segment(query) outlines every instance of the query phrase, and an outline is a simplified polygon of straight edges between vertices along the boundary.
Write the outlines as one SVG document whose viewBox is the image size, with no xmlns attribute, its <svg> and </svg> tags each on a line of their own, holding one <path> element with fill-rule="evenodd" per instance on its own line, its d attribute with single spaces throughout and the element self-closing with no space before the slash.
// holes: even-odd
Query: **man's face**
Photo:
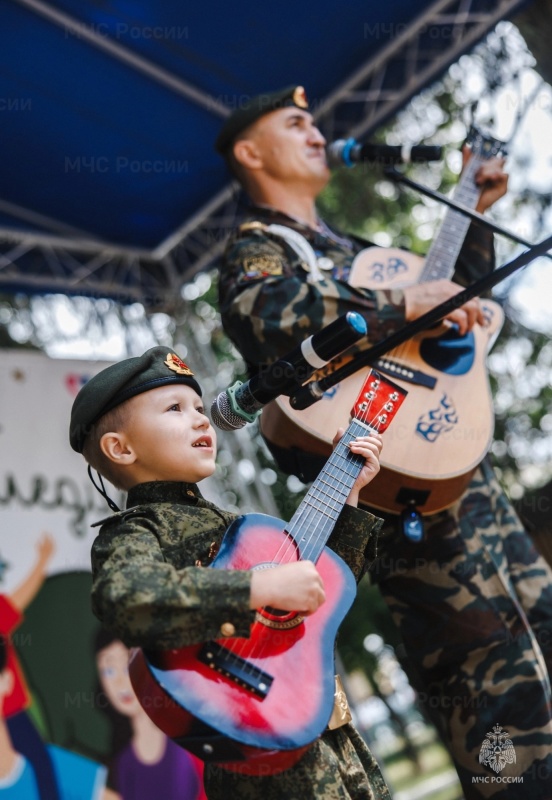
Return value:
<svg viewBox="0 0 552 800">
<path fill-rule="evenodd" d="M 205 414 L 202 400 L 192 387 L 182 384 L 170 384 L 140 394 L 129 401 L 129 418 L 124 428 L 124 434 L 136 457 L 134 465 L 138 472 L 141 482 L 152 481 L 179 481 L 195 483 L 212 474 L 215 469 L 216 447 L 216 436 L 208 418 Z"/>
<path fill-rule="evenodd" d="M 330 174 L 326 159 L 325 147 L 326 141 L 314 123 L 311 113 L 294 107 L 287 107 L 269 113 L 260 118 L 250 129 L 247 136 L 254 144 L 264 172 L 272 178 L 288 184 L 302 184 L 310 187 L 318 193 L 328 182 Z"/>
</svg>

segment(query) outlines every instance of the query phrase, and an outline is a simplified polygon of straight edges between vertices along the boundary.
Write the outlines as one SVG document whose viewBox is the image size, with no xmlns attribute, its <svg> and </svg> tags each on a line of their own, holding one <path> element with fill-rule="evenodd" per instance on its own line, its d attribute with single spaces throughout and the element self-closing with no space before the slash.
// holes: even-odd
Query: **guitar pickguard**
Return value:
<svg viewBox="0 0 552 800">
<path fill-rule="evenodd" d="M 453 327 L 438 337 L 427 337 L 422 339 L 419 352 L 421 357 L 428 365 L 441 372 L 456 376 L 464 375 L 470 371 L 473 365 L 475 357 L 475 344 L 473 332 L 460 336 Z"/>
</svg>

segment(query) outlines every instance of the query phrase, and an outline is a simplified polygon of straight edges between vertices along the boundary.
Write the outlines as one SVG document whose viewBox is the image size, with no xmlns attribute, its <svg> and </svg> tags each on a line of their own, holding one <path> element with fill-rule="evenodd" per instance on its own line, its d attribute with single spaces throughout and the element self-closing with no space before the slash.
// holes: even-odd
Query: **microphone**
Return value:
<svg viewBox="0 0 552 800">
<path fill-rule="evenodd" d="M 326 149 L 329 167 L 333 167 L 345 165 L 350 167 L 357 163 L 365 162 L 379 164 L 386 166 L 396 164 L 437 160 L 441 159 L 442 147 L 430 145 L 397 146 L 373 143 L 358 143 L 355 139 L 351 138 L 346 140 L 337 140 L 329 144 Z"/>
<path fill-rule="evenodd" d="M 262 369 L 245 383 L 239 381 L 218 395 L 211 405 L 211 421 L 221 430 L 235 430 L 256 419 L 262 407 L 282 394 L 289 394 L 296 389 L 317 369 L 322 367 L 367 334 L 367 323 L 360 313 L 351 311 L 340 317 L 326 327 L 309 337 L 291 352 L 272 364 Z"/>
</svg>

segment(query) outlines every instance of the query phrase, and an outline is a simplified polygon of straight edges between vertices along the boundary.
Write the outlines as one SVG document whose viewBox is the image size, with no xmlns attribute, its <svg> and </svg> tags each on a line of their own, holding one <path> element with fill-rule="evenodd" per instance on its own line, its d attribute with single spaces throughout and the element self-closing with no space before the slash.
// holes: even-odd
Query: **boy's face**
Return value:
<svg viewBox="0 0 552 800">
<path fill-rule="evenodd" d="M 205 414 L 202 400 L 192 387 L 182 384 L 170 384 L 140 394 L 129 400 L 129 418 L 124 429 L 124 437 L 134 456 L 132 467 L 137 483 L 152 481 L 179 481 L 195 483 L 211 475 L 215 469 L 216 447 L 216 436 L 209 419 Z"/>
</svg>

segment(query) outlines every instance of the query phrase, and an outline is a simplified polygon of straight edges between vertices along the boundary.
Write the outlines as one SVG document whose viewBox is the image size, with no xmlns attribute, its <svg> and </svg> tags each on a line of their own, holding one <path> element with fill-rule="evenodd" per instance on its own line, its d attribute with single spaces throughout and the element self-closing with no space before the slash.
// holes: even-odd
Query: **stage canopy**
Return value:
<svg viewBox="0 0 552 800">
<path fill-rule="evenodd" d="M 280 0 L 279 4 L 118 0 L 4 0 L 0 14 L 0 292 L 54 292 L 110 297 L 125 302 L 142 301 L 152 307 L 170 310 L 182 283 L 213 262 L 220 251 L 235 214 L 236 191 L 212 145 L 223 119 L 248 96 L 296 83 L 304 84 L 320 127 L 328 138 L 367 136 L 503 19 L 508 18 L 524 4 L 518 0 L 398 0 L 389 4 L 352 0 L 345 5 Z"/>
</svg>

